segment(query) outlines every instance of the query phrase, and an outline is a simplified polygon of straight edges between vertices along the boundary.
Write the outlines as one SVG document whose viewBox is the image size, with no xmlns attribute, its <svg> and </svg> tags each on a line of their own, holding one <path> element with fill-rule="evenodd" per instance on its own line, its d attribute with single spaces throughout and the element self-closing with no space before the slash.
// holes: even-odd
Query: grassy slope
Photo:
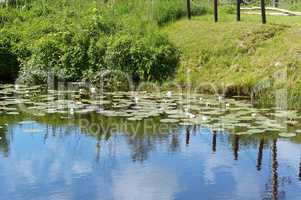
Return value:
<svg viewBox="0 0 301 200">
<path fill-rule="evenodd" d="M 179 82 L 183 84 L 187 81 L 188 72 L 193 86 L 196 87 L 205 82 L 213 83 L 221 88 L 226 88 L 226 92 L 230 95 L 241 93 L 246 94 L 250 94 L 253 90 L 262 97 L 274 97 L 270 94 L 271 88 L 267 89 L 261 84 L 263 80 L 270 80 L 273 88 L 279 87 L 272 78 L 276 71 L 287 69 L 287 85 L 284 86 L 289 88 L 289 97 L 290 105 L 297 106 L 296 103 L 300 102 L 301 90 L 301 84 L 300 80 L 301 74 L 301 17 L 268 17 L 268 24 L 263 26 L 260 22 L 260 16 L 242 16 L 243 22 L 235 22 L 235 15 L 226 15 L 220 16 L 220 23 L 213 23 L 212 16 L 208 16 L 197 17 L 190 21 L 183 19 L 166 27 L 165 30 L 172 42 L 183 51 L 182 64 L 176 77 Z"/>
</svg>

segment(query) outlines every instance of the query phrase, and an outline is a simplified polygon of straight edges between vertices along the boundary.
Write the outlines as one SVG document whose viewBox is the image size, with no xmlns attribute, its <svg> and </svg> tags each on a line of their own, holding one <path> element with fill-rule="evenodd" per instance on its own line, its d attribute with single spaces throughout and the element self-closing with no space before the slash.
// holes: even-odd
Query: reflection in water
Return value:
<svg viewBox="0 0 301 200">
<path fill-rule="evenodd" d="M 272 198 L 273 200 L 277 200 L 278 198 L 278 169 L 277 152 L 277 139 L 273 139 L 272 146 Z"/>
<path fill-rule="evenodd" d="M 7 128 L 2 128 L 2 129 L 0 128 L 0 153 L 2 153 L 4 157 L 8 157 L 10 149 L 9 148 L 10 144 L 8 143 L 10 143 L 7 135 L 5 134 L 7 130 L 5 129 Z"/>
<path fill-rule="evenodd" d="M 180 149 L 179 134 L 175 134 L 175 133 L 171 135 L 171 142 L 169 146 L 170 150 L 173 152 L 175 152 L 179 150 Z"/>
<path fill-rule="evenodd" d="M 259 149 L 258 150 L 257 163 L 256 167 L 259 172 L 261 169 L 262 161 L 263 153 L 264 143 L 264 139 L 262 139 L 264 138 L 260 139 Z"/>
<path fill-rule="evenodd" d="M 301 182 L 301 160 L 300 158 L 299 171 L 299 179 Z"/>
<path fill-rule="evenodd" d="M 257 136 L 238 136 L 225 134 L 199 127 L 188 128 L 179 126 L 177 130 L 158 135 L 154 134 L 144 134 L 133 135 L 120 131 L 99 135 L 89 133 L 73 126 L 58 126 L 36 123 L 30 127 L 44 130 L 40 133 L 25 133 L 25 128 L 15 123 L 8 126 L 6 131 L 1 133 L 6 139 L 1 141 L 0 170 L 0 194 L 5 196 L 4 200 L 9 199 L 20 200 L 25 194 L 26 199 L 45 199 L 45 197 L 53 196 L 57 199 L 72 199 L 79 200 L 84 196 L 92 200 L 97 199 L 115 200 L 148 199 L 173 200 L 197 199 L 200 195 L 206 199 L 263 199 L 281 199 L 285 197 L 301 198 L 301 182 L 295 177 L 297 173 L 301 181 L 301 159 L 295 158 L 289 162 L 294 164 L 294 171 L 285 170 L 290 166 L 285 160 L 281 160 L 281 141 L 267 137 L 258 140 Z M 299 147 L 286 140 L 286 144 L 295 150 Z M 3 149 L 10 149 L 3 158 Z M 285 180 L 291 181 L 285 188 Z M 217 142 L 220 148 L 217 154 Z M 287 176 L 296 178 L 288 180 Z M 263 150 L 270 147 L 270 151 Z M 14 140 L 10 139 L 14 136 Z"/>
<path fill-rule="evenodd" d="M 187 127 L 186 130 L 186 145 L 188 146 L 189 145 L 190 137 L 190 127 Z"/>
<path fill-rule="evenodd" d="M 239 135 L 235 135 L 234 138 L 234 146 L 233 150 L 234 154 L 234 160 L 238 160 L 239 145 L 239 141 L 240 139 Z"/>
<path fill-rule="evenodd" d="M 100 151 L 101 147 L 99 139 L 96 144 L 96 158 L 95 159 L 97 163 L 99 163 L 100 157 Z"/>
<path fill-rule="evenodd" d="M 112 181 L 112 191 L 114 196 L 114 200 L 131 200 L 135 199 L 148 200 L 168 200 L 175 199 L 174 195 L 181 191 L 179 180 L 176 171 L 172 171 L 161 167 L 142 167 L 142 165 L 140 169 L 135 168 L 133 165 L 129 165 L 124 169 L 120 172 L 120 176 L 118 177 L 115 176 Z"/>
<path fill-rule="evenodd" d="M 216 141 L 217 137 L 216 139 L 217 135 L 216 131 L 213 131 L 213 135 L 212 144 L 212 152 L 214 152 L 215 154 L 216 150 Z"/>
<path fill-rule="evenodd" d="M 130 143 L 130 147 L 132 150 L 132 160 L 135 161 L 143 162 L 144 160 L 148 159 L 148 155 L 149 153 L 154 147 L 150 137 L 130 137 L 128 140 L 129 145 Z"/>
</svg>

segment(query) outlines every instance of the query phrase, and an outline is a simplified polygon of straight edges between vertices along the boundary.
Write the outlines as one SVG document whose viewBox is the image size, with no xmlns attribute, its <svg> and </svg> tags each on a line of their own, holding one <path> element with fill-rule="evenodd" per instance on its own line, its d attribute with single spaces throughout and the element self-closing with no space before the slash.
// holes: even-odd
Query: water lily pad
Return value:
<svg viewBox="0 0 301 200">
<path fill-rule="evenodd" d="M 246 132 L 249 134 L 255 134 L 264 133 L 265 130 L 261 129 L 250 129 Z"/>
<path fill-rule="evenodd" d="M 140 117 L 129 117 L 131 118 L 127 118 L 127 120 L 132 121 L 140 121 L 144 119 Z"/>
<path fill-rule="evenodd" d="M 168 115 L 168 118 L 175 119 L 184 119 L 189 117 L 184 113 L 182 114 L 178 114 Z"/>
<path fill-rule="evenodd" d="M 56 109 L 47 109 L 45 112 L 49 114 L 54 114 L 58 112 Z"/>
<path fill-rule="evenodd" d="M 10 115 L 19 115 L 21 113 L 17 112 L 8 112 L 5 114 Z"/>
<path fill-rule="evenodd" d="M 46 114 L 41 112 L 34 112 L 33 115 L 38 117 L 42 117 L 46 116 Z"/>
<path fill-rule="evenodd" d="M 176 119 L 161 119 L 160 122 L 163 123 L 177 123 L 180 121 Z"/>
<path fill-rule="evenodd" d="M 294 133 L 279 133 L 279 136 L 282 137 L 291 138 L 289 137 L 294 137 L 297 135 Z"/>
<path fill-rule="evenodd" d="M 24 125 L 33 124 L 37 122 L 34 121 L 22 121 L 17 124 Z"/>
<path fill-rule="evenodd" d="M 184 126 L 191 126 L 196 125 L 192 122 L 182 122 L 180 123 L 179 124 L 179 125 Z"/>
<path fill-rule="evenodd" d="M 251 125 L 247 123 L 236 123 L 235 126 L 238 127 L 250 127 Z"/>
<path fill-rule="evenodd" d="M 238 135 L 250 135 L 250 133 L 246 132 L 236 132 L 233 134 Z"/>
<path fill-rule="evenodd" d="M 11 107 L 2 107 L 1 109 L 4 111 L 8 112 L 13 111 L 17 111 L 17 108 Z"/>
</svg>

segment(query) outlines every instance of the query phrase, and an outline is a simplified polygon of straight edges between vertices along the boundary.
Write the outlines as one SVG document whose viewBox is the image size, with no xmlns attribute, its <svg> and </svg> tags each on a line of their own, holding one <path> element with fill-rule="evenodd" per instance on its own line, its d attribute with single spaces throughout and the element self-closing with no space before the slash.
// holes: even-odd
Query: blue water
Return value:
<svg viewBox="0 0 301 200">
<path fill-rule="evenodd" d="M 236 136 L 223 133 L 214 134 L 208 129 L 198 127 L 192 128 L 180 127 L 168 133 L 162 134 L 148 134 L 133 136 L 120 131 L 114 132 L 107 137 L 98 137 L 89 133 L 75 125 L 67 125 L 57 126 L 37 122 L 22 125 L 15 122 L 8 124 L 1 134 L 0 147 L 0 200 L 7 200 L 80 200 L 84 199 L 95 200 L 161 200 L 238 199 L 250 200 L 257 199 L 301 199 L 301 183 L 300 179 L 301 167 L 301 152 L 300 143 L 287 139 L 253 136 Z"/>
</svg>

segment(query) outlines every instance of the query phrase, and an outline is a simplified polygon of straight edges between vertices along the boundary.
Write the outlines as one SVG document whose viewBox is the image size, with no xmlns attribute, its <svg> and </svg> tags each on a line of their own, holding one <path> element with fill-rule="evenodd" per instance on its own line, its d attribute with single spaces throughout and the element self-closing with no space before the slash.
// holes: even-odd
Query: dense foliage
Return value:
<svg viewBox="0 0 301 200">
<path fill-rule="evenodd" d="M 165 35 L 160 30 L 159 26 L 186 15 L 185 1 L 181 0 L 143 1 L 138 0 L 114 1 L 53 0 L 49 1 L 33 0 L 29 1 L 8 1 L 0 7 L 0 75 L 2 81 L 15 79 L 20 67 L 19 77 L 26 82 L 41 83 L 46 82 L 49 76 L 56 79 L 69 81 L 86 80 L 96 81 L 102 71 L 119 70 L 126 73 L 136 81 L 143 80 L 161 82 L 174 74 L 179 62 L 180 52 L 170 43 Z M 207 12 L 206 7 L 196 6 L 194 10 L 194 14 L 202 14 Z"/>
</svg>

